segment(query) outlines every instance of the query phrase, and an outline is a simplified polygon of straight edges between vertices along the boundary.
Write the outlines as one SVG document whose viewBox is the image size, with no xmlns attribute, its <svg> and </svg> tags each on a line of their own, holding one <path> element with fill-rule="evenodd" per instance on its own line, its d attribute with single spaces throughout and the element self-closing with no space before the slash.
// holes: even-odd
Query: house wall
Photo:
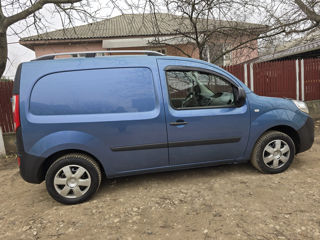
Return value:
<svg viewBox="0 0 320 240">
<path fill-rule="evenodd" d="M 72 43 L 52 44 L 38 45 L 34 46 L 34 49 L 36 57 L 41 57 L 39 56 L 46 55 L 55 53 L 72 52 L 95 51 L 102 51 L 102 41 L 98 42 L 94 42 L 80 43 Z"/>
<path fill-rule="evenodd" d="M 187 56 L 183 53 L 185 53 L 192 57 L 192 58 L 199 59 L 199 51 L 194 44 L 181 44 L 176 47 L 171 46 L 145 47 L 118 48 L 108 49 L 102 48 L 102 40 L 95 42 L 73 43 L 49 44 L 34 45 L 34 50 L 37 57 L 54 53 L 71 52 L 95 51 L 112 50 L 153 50 L 166 49 L 166 54 L 173 56 Z M 251 43 L 247 47 L 231 52 L 231 61 L 226 64 L 236 64 L 250 60 L 250 59 L 258 57 L 258 52 L 257 48 L 258 44 L 256 40 Z M 60 58 L 67 57 L 69 56 L 60 56 Z"/>
<path fill-rule="evenodd" d="M 256 40 L 254 40 L 241 48 L 232 52 L 232 61 L 231 65 L 233 65 L 245 62 L 251 59 L 257 58 L 259 56 L 258 53 L 258 41 Z"/>
<path fill-rule="evenodd" d="M 34 49 L 36 57 L 40 57 L 41 56 L 55 53 L 72 52 L 95 51 L 102 51 L 110 49 L 102 48 L 102 41 L 97 42 L 77 43 L 72 43 L 52 44 L 38 45 L 34 46 Z M 174 56 L 187 56 L 183 52 L 187 53 L 189 55 L 193 58 L 199 58 L 199 51 L 191 44 L 176 45 L 183 51 L 179 51 L 177 48 L 170 46 L 148 47 L 142 47 L 120 48 L 115 48 L 109 50 L 155 50 L 156 51 L 160 49 L 166 49 L 166 54 Z"/>
</svg>

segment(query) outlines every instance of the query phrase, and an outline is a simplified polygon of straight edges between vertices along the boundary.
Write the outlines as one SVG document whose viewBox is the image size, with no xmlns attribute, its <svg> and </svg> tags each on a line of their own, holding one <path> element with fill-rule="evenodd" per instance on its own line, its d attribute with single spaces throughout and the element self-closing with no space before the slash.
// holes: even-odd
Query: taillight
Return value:
<svg viewBox="0 0 320 240">
<path fill-rule="evenodd" d="M 21 164 L 21 159 L 18 155 L 17 160 L 19 168 Z"/>
<path fill-rule="evenodd" d="M 15 130 L 17 130 L 17 129 L 20 125 L 20 116 L 19 101 L 19 95 L 14 95 L 13 98 L 14 102 L 13 103 L 14 121 L 15 126 Z"/>
</svg>

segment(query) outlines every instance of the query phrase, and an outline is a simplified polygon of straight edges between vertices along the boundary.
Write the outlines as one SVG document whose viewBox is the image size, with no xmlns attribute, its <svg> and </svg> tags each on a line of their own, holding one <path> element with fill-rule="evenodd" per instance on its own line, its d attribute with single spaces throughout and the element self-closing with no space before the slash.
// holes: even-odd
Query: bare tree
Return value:
<svg viewBox="0 0 320 240">
<path fill-rule="evenodd" d="M 307 42 L 313 39 L 312 35 L 319 35 L 320 13 L 320 0 L 295 0 L 291 1 L 273 0 L 271 1 L 258 1 L 262 21 L 270 27 L 267 33 L 261 36 L 260 47 L 262 53 L 269 54 L 288 47 L 293 46 L 302 42 Z M 294 39 L 296 41 L 290 41 Z"/>
<path fill-rule="evenodd" d="M 46 16 L 41 12 L 45 6 L 53 13 L 53 12 L 57 13 L 60 17 L 61 22 L 63 26 L 72 25 L 76 21 L 84 21 L 94 17 L 94 11 L 90 12 L 91 10 L 92 1 L 86 0 L 0 0 L 0 76 L 2 76 L 6 67 L 8 55 L 8 45 L 7 40 L 8 34 L 18 35 L 30 29 L 34 30 L 38 33 L 46 31 L 48 26 L 50 23 Z"/>
<path fill-rule="evenodd" d="M 118 1 L 112 0 L 105 1 L 93 0 L 0 0 L 0 76 L 2 76 L 6 66 L 8 53 L 7 42 L 8 34 L 19 35 L 29 29 L 33 29 L 38 33 L 42 33 L 48 30 L 49 20 L 41 13 L 46 6 L 59 15 L 63 26 L 71 25 L 76 21 L 87 21 L 95 19 L 97 10 L 93 11 L 92 2 L 100 3 L 96 9 L 102 9 L 101 4 L 109 9 L 112 14 L 112 7 L 123 13 L 149 12 L 156 13 L 165 11 L 171 13 L 180 15 L 180 23 L 173 28 L 169 26 L 173 31 L 170 37 L 164 39 L 156 38 L 152 44 L 163 44 L 172 46 L 186 55 L 191 55 L 178 45 L 177 41 L 192 43 L 194 51 L 198 51 L 200 59 L 209 59 L 213 62 L 219 62 L 221 58 L 237 50 L 241 54 L 241 49 L 255 49 L 254 43 L 258 40 L 271 40 L 275 37 L 280 36 L 284 37 L 303 33 L 308 33 L 319 29 L 320 19 L 320 0 L 295 0 L 291 1 L 275 0 L 141 0 L 137 1 L 131 0 Z M 161 32 L 161 19 L 156 19 L 155 13 L 155 32 Z M 257 25 L 243 23 L 248 21 Z"/>
<path fill-rule="evenodd" d="M 191 55 L 182 48 L 176 43 L 181 42 L 181 46 L 185 43 L 190 43 L 194 46 L 194 50 L 199 52 L 199 58 L 206 60 L 210 58 L 211 62 L 221 64 L 221 59 L 236 52 L 242 57 L 243 53 L 250 53 L 249 49 L 256 49 L 258 40 L 261 46 L 274 46 L 276 42 L 280 44 L 292 38 L 296 38 L 300 35 L 306 35 L 313 31 L 318 31 L 320 22 L 320 0 L 295 0 L 291 1 L 275 0 L 244 0 L 240 1 L 236 0 L 163 0 L 168 13 L 180 14 L 180 22 L 174 21 L 172 22 L 178 26 L 175 30 L 176 35 L 169 38 L 156 38 L 153 44 L 162 44 L 174 47 L 187 56 Z M 158 3 L 153 0 L 150 9 L 155 12 L 159 11 Z M 246 24 L 245 22 L 257 23 L 255 24 Z M 167 27 L 172 29 L 172 26 Z"/>
<path fill-rule="evenodd" d="M 276 3 L 278 7 L 282 9 L 282 11 L 278 11 L 271 15 L 275 21 L 276 25 L 283 28 L 286 34 L 297 33 L 302 33 L 306 32 L 311 31 L 318 28 L 320 24 L 320 0 L 295 0 L 287 3 L 280 2 Z"/>
<path fill-rule="evenodd" d="M 319 26 L 320 22 L 320 9 L 319 4 L 320 6 L 320 1 L 314 1 L 316 0 L 309 1 L 295 0 L 296 5 L 299 7 L 309 20 L 313 22 L 313 27 Z"/>
<path fill-rule="evenodd" d="M 173 21 L 169 21 L 167 28 L 170 29 L 173 35 L 166 38 L 155 38 L 152 44 L 159 45 L 166 45 L 175 48 L 190 58 L 193 52 L 186 52 L 183 46 L 187 44 L 195 50 L 193 51 L 198 51 L 198 58 L 205 60 L 209 60 L 215 63 L 221 64 L 222 57 L 236 50 L 247 49 L 256 50 L 257 45 L 254 41 L 258 39 L 260 34 L 267 29 L 265 25 L 257 24 L 249 24 L 245 22 L 249 19 L 253 12 L 257 7 L 254 1 L 249 0 L 245 1 L 229 0 L 163 0 L 164 4 L 168 13 L 175 14 Z M 153 1 L 150 9 L 156 13 L 159 9 Z M 159 34 L 163 28 L 163 24 L 160 19 L 154 19 L 160 21 Z"/>
</svg>

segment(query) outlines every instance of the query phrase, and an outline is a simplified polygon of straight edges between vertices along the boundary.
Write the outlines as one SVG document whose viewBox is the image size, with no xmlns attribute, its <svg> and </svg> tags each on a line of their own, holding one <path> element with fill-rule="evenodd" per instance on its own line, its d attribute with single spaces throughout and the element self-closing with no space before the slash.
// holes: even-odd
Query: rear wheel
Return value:
<svg viewBox="0 0 320 240">
<path fill-rule="evenodd" d="M 98 189 L 101 182 L 101 172 L 99 167 L 97 163 L 90 157 L 84 154 L 72 153 L 61 157 L 54 162 L 49 168 L 46 175 L 46 186 L 49 193 L 55 200 L 65 204 L 75 204 L 83 202 L 90 198 Z"/>
<path fill-rule="evenodd" d="M 292 139 L 287 135 L 281 132 L 275 131 L 269 131 L 262 135 L 259 139 L 256 144 L 252 153 L 251 162 L 255 168 L 264 173 L 279 173 L 285 171 L 291 164 L 294 158 L 295 152 L 295 145 Z"/>
</svg>

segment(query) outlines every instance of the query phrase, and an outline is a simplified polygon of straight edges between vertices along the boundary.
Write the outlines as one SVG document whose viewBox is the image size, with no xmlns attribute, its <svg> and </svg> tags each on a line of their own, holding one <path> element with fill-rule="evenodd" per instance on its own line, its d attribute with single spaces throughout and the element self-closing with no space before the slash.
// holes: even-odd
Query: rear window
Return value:
<svg viewBox="0 0 320 240">
<path fill-rule="evenodd" d="M 63 72 L 48 75 L 40 79 L 35 85 L 32 91 L 30 101 L 30 112 L 36 115 L 58 115 L 81 114 L 116 113 L 139 112 L 146 112 L 155 109 L 155 95 L 152 74 L 148 68 L 118 68 L 116 69 L 110 69 L 90 70 Z"/>
</svg>

